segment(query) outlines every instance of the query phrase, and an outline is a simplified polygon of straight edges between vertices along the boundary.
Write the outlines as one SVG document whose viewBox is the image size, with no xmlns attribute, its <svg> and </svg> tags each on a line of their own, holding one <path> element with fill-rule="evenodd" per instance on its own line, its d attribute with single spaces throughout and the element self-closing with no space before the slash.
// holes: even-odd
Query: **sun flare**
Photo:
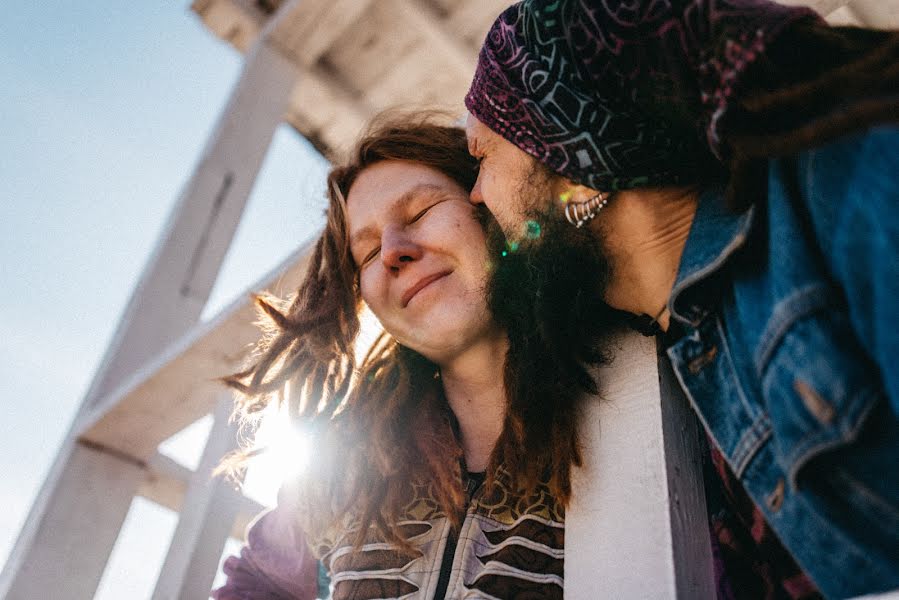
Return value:
<svg viewBox="0 0 899 600">
<path fill-rule="evenodd" d="M 277 497 L 277 492 L 283 482 L 301 475 L 308 464 L 311 451 L 311 438 L 289 418 L 286 405 L 279 407 L 273 403 L 265 409 L 260 425 L 255 434 L 256 446 L 265 449 L 261 454 L 251 460 L 244 484 L 246 493 L 266 505 L 273 505 Z"/>
</svg>

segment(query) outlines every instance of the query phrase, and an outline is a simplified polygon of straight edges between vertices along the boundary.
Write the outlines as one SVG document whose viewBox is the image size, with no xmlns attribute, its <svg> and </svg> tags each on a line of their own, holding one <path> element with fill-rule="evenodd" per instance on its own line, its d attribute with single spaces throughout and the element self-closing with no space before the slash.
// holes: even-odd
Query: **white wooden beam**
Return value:
<svg viewBox="0 0 899 600">
<path fill-rule="evenodd" d="M 293 57 L 299 65 L 308 69 L 314 65 L 318 60 L 349 27 L 353 25 L 368 8 L 372 0 L 295 0 L 278 10 L 287 13 L 279 20 L 281 24 L 269 33 L 270 43 L 289 56 Z"/>
<path fill-rule="evenodd" d="M 852 0 L 849 6 L 856 17 L 861 21 L 864 26 L 882 29 L 899 29 L 899 3 L 894 0 Z"/>
<path fill-rule="evenodd" d="M 512 4 L 512 0 L 469 0 L 461 2 L 453 1 L 449 7 L 450 13 L 447 19 L 447 26 L 450 31 L 472 44 L 475 50 L 479 51 L 487 32 L 501 12 Z"/>
<path fill-rule="evenodd" d="M 153 594 L 153 600 L 191 600 L 208 597 L 223 549 L 241 505 L 240 494 L 221 478 L 212 478 L 212 473 L 224 455 L 235 448 L 237 443 L 237 426 L 228 422 L 234 402 L 229 392 L 220 393 L 219 404 L 215 412 L 215 421 L 198 467 L 191 477 L 174 535 Z"/>
<path fill-rule="evenodd" d="M 157 504 L 175 512 L 180 512 L 184 504 L 184 499 L 193 471 L 169 457 L 158 453 L 148 461 L 146 477 L 138 490 L 139 495 Z M 265 507 L 258 502 L 244 495 L 240 495 L 239 500 L 240 507 L 230 534 L 232 538 L 243 539 L 248 525 Z"/>
<path fill-rule="evenodd" d="M 449 68 L 455 70 L 460 77 L 469 79 L 473 76 L 479 49 L 469 46 L 452 33 L 433 10 L 414 0 L 389 0 L 399 16 L 398 22 L 404 27 L 420 33 L 420 37 L 432 48 L 434 53 L 441 55 Z"/>
<path fill-rule="evenodd" d="M 153 456 L 161 442 L 214 409 L 219 395 L 224 388 L 215 378 L 234 372 L 241 365 L 247 351 L 259 337 L 254 307 L 248 296 L 237 300 L 214 318 L 190 331 L 162 354 L 146 365 L 119 389 L 82 419 L 79 432 L 82 439 L 143 461 Z M 294 290 L 300 282 L 308 261 L 310 245 L 306 245 L 289 257 L 254 287 L 256 291 L 267 290 L 282 295 Z"/>
<path fill-rule="evenodd" d="M 242 52 L 247 52 L 252 46 L 269 17 L 250 0 L 194 0 L 191 4 L 191 8 L 211 31 L 220 38 L 229 43 Z"/>
<path fill-rule="evenodd" d="M 778 3 L 791 6 L 809 6 L 821 15 L 826 17 L 827 16 L 845 5 L 849 4 L 851 0 L 776 0 Z"/>
<path fill-rule="evenodd" d="M 584 410 L 581 429 L 585 464 L 574 472 L 571 504 L 566 512 L 565 598 L 591 600 L 597 598 L 714 599 L 712 561 L 695 419 L 683 397 L 673 393 L 665 372 L 660 373 L 655 341 L 630 332 L 616 339 L 614 363 L 597 370 L 602 399 L 590 399 Z"/>
<path fill-rule="evenodd" d="M 195 324 L 205 304 L 275 130 L 282 120 L 297 76 L 291 62 L 262 43 L 249 55 L 241 77 L 225 108 L 196 168 L 171 214 L 163 234 L 134 292 L 96 378 L 87 396 L 88 403 L 93 404 L 111 392 Z"/>
<path fill-rule="evenodd" d="M 94 594 L 131 503 L 134 491 L 144 476 L 144 468 L 140 463 L 82 444 L 69 444 L 63 460 L 56 460 L 36 500 L 0 577 L 0 598 L 7 600 L 27 600 L 61 598 L 73 600 L 90 600 Z"/>
<path fill-rule="evenodd" d="M 78 439 L 82 420 L 87 412 L 100 406 L 158 354 L 197 322 L 229 245 L 254 180 L 274 132 L 285 112 L 297 73 L 287 59 L 263 44 L 251 51 L 242 74 L 193 175 L 182 194 L 132 296 L 73 425 L 32 508 L 0 578 L 0 596 L 7 598 L 92 598 L 120 526 L 144 474 L 143 459 L 153 452 L 137 455 L 100 440 Z M 133 419 L 152 416 L 152 411 L 129 415 Z M 151 419 L 149 426 L 166 429 Z M 185 398 L 168 398 L 175 403 Z"/>
</svg>

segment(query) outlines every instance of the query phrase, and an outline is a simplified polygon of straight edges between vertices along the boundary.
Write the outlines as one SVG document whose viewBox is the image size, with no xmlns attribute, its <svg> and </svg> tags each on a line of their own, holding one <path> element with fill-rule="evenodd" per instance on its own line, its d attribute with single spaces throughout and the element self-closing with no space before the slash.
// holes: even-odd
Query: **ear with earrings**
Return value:
<svg viewBox="0 0 899 600">
<path fill-rule="evenodd" d="M 560 201 L 565 205 L 564 212 L 566 219 L 575 227 L 580 228 L 595 217 L 601 209 L 605 207 L 611 196 L 610 192 L 599 192 L 593 195 L 586 200 L 582 201 L 577 201 L 573 200 L 574 194 L 570 191 L 565 191 L 560 196 Z"/>
</svg>

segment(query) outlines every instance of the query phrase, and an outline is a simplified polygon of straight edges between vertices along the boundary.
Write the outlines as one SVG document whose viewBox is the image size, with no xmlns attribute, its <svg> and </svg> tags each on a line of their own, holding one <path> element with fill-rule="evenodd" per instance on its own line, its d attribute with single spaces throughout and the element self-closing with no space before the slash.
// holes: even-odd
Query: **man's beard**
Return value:
<svg viewBox="0 0 899 600">
<path fill-rule="evenodd" d="M 511 355 L 518 354 L 519 369 L 531 369 L 538 362 L 543 367 L 554 365 L 553 371 L 570 383 L 594 392 L 592 381 L 586 381 L 585 366 L 604 361 L 605 357 L 599 346 L 601 336 L 622 323 L 622 313 L 611 308 L 602 300 L 612 272 L 610 261 L 603 249 L 601 240 L 588 228 L 577 228 L 566 221 L 558 208 L 551 204 L 542 211 L 532 210 L 528 216 L 525 239 L 518 243 L 509 242 L 496 223 L 488 223 L 488 238 L 495 265 L 487 290 L 488 305 L 496 322 L 509 332 Z"/>
</svg>

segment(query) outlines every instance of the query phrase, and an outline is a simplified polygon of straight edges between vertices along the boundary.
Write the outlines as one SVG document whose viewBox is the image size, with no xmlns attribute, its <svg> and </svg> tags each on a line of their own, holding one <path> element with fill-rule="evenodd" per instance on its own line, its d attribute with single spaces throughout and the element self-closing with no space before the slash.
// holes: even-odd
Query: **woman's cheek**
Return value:
<svg viewBox="0 0 899 600">
<path fill-rule="evenodd" d="M 379 299 L 380 294 L 378 289 L 377 280 L 373 270 L 374 265 L 370 265 L 362 270 L 360 277 L 360 292 L 363 300 L 372 310 L 376 310 L 380 306 Z"/>
</svg>

